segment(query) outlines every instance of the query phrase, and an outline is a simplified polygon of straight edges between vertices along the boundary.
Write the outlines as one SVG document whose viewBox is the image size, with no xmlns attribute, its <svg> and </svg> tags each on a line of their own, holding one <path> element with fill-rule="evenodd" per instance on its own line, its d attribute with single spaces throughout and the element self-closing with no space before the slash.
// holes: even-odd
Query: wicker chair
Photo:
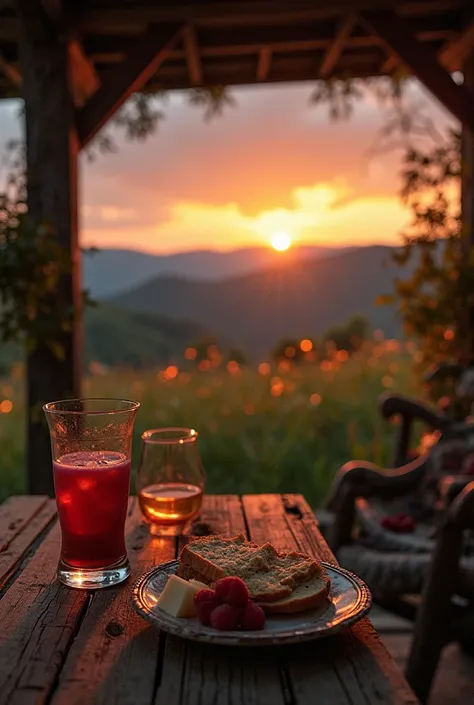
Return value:
<svg viewBox="0 0 474 705">
<path fill-rule="evenodd" d="M 384 416 L 400 415 L 402 419 L 393 469 L 383 470 L 370 463 L 353 461 L 343 466 L 338 474 L 327 505 L 334 515 L 334 520 L 328 534 L 329 543 L 343 566 L 360 575 L 372 590 L 375 602 L 396 613 L 415 620 L 415 631 L 406 676 L 422 702 L 426 701 L 442 647 L 447 640 L 458 640 L 465 646 L 474 643 L 474 559 L 468 531 L 474 530 L 474 484 L 465 476 L 454 478 L 439 472 L 446 449 L 458 448 L 474 438 L 474 426 L 448 418 L 410 400 L 393 396 L 382 400 L 381 409 Z M 406 463 L 413 422 L 420 418 L 440 434 L 429 452 Z M 382 527 L 380 519 L 395 510 L 405 512 L 415 518 L 416 530 L 413 534 L 397 534 Z"/>
</svg>

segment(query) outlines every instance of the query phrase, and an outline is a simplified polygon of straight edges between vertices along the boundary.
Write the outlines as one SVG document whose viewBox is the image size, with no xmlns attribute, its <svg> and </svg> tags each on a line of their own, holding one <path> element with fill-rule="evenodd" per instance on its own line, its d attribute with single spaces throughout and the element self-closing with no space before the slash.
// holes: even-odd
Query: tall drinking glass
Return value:
<svg viewBox="0 0 474 705">
<path fill-rule="evenodd" d="M 145 431 L 142 435 L 143 444 L 140 464 L 137 472 L 136 485 L 141 512 L 150 523 L 152 534 L 162 536 L 176 536 L 181 534 L 188 523 L 197 517 L 201 506 L 205 480 L 205 475 L 197 444 L 198 434 L 194 429 L 184 428 L 164 428 Z"/>
<path fill-rule="evenodd" d="M 57 576 L 60 581 L 72 587 L 85 589 L 106 587 L 122 582 L 131 573 L 126 552 L 124 530 L 129 496 L 132 438 L 133 427 L 139 403 L 134 401 L 109 399 L 76 399 L 48 403 L 43 407 L 48 422 L 51 440 L 55 494 L 62 536 L 62 544 Z"/>
</svg>

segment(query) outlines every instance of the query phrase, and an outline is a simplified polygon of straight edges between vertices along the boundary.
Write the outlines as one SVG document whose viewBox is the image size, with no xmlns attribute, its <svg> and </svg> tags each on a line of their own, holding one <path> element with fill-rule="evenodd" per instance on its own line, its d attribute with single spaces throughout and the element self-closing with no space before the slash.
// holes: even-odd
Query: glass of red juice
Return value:
<svg viewBox="0 0 474 705">
<path fill-rule="evenodd" d="M 60 581 L 71 587 L 87 589 L 111 586 L 121 582 L 129 576 L 130 570 L 125 543 L 125 525 L 129 494 L 133 426 L 139 403 L 134 401 L 110 399 L 75 399 L 48 403 L 43 407 L 49 425 L 52 453 L 55 493 L 61 531 L 62 543 L 57 575 Z"/>
</svg>

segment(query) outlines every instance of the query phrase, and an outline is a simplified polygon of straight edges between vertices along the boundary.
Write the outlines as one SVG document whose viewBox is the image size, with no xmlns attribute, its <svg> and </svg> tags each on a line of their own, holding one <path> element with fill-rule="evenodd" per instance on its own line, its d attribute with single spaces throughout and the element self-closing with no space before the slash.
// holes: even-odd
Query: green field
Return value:
<svg viewBox="0 0 474 705">
<path fill-rule="evenodd" d="M 358 353 L 346 360 L 336 353 L 323 362 L 308 362 L 300 366 L 281 370 L 274 364 L 268 374 L 262 374 L 256 367 L 243 369 L 233 373 L 221 368 L 203 372 L 192 369 L 181 370 L 171 380 L 160 370 L 139 373 L 127 370 L 104 370 L 99 366 L 85 381 L 85 395 L 134 398 L 142 403 L 136 422 L 134 449 L 134 468 L 140 451 L 140 435 L 145 429 L 174 425 L 192 426 L 200 432 L 200 448 L 207 475 L 207 490 L 211 492 L 303 492 L 313 506 L 321 502 L 338 467 L 347 460 L 358 458 L 386 464 L 392 447 L 394 430 L 380 418 L 376 402 L 381 393 L 392 390 L 420 397 L 420 386 L 412 371 L 413 350 L 404 348 L 394 341 L 368 341 Z M 9 379 L 0 379 L 0 450 L 0 497 L 24 491 L 24 444 L 23 369 L 18 365 Z"/>
</svg>

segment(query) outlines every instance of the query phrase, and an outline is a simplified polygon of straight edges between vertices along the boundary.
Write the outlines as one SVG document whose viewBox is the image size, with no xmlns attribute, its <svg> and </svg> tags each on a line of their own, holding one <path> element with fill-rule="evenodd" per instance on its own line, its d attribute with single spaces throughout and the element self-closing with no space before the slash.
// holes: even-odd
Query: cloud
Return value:
<svg viewBox="0 0 474 705">
<path fill-rule="evenodd" d="M 378 105 L 369 93 L 348 121 L 330 122 L 327 107 L 316 107 L 308 102 L 315 86 L 309 83 L 231 89 L 237 104 L 210 123 L 205 122 L 199 108 L 189 106 L 185 93 L 174 93 L 164 107 L 167 117 L 156 134 L 143 143 L 128 143 L 114 127 L 108 127 L 119 143 L 119 152 L 101 156 L 91 163 L 82 158 L 80 163 L 82 243 L 101 247 L 118 246 L 169 252 L 180 249 L 213 247 L 224 249 L 267 242 L 273 231 L 286 230 L 301 242 L 394 242 L 408 215 L 398 200 L 400 155 L 392 152 L 367 159 L 367 152 L 383 122 Z M 18 100 L 0 105 L 0 132 L 7 137 L 19 133 Z M 435 107 L 433 114 L 439 117 L 440 111 Z"/>
<path fill-rule="evenodd" d="M 309 98 L 314 87 L 310 84 L 232 89 L 237 103 L 210 123 L 204 122 L 198 108 L 189 106 L 183 94 L 174 95 L 164 109 L 168 118 L 160 125 L 158 133 L 143 143 L 128 143 L 119 138 L 120 148 L 117 153 L 99 157 L 95 162 L 83 164 L 85 202 L 110 202 L 111 189 L 133 207 L 137 198 L 139 210 L 147 217 L 150 201 L 167 205 L 180 201 L 194 201 L 210 204 L 238 203 L 244 213 L 254 215 L 265 209 L 291 206 L 291 193 L 296 184 L 307 186 L 344 177 L 358 193 L 385 193 L 394 191 L 397 183 L 398 155 L 383 155 L 384 170 L 377 172 L 377 157 L 368 163 L 365 155 L 380 125 L 380 116 L 377 107 L 361 106 L 348 121 L 330 122 L 326 108 L 310 105 Z"/>
<path fill-rule="evenodd" d="M 140 231 L 140 242 L 146 241 L 146 247 L 155 251 L 170 252 L 196 247 L 208 247 L 223 250 L 244 246 L 268 244 L 275 232 L 284 231 L 297 243 L 348 244 L 393 243 L 397 241 L 397 232 L 407 223 L 408 213 L 396 196 L 349 196 L 351 190 L 338 180 L 333 183 L 323 183 L 293 189 L 289 195 L 290 207 L 271 208 L 250 216 L 235 201 L 224 204 L 207 204 L 196 201 L 183 201 L 175 203 L 170 210 L 170 217 L 163 222 L 156 223 L 155 227 Z M 116 233 L 113 244 L 125 245 L 127 241 L 127 230 L 123 229 L 120 236 Z M 100 234 L 112 236 L 114 231 L 108 230 Z"/>
</svg>

